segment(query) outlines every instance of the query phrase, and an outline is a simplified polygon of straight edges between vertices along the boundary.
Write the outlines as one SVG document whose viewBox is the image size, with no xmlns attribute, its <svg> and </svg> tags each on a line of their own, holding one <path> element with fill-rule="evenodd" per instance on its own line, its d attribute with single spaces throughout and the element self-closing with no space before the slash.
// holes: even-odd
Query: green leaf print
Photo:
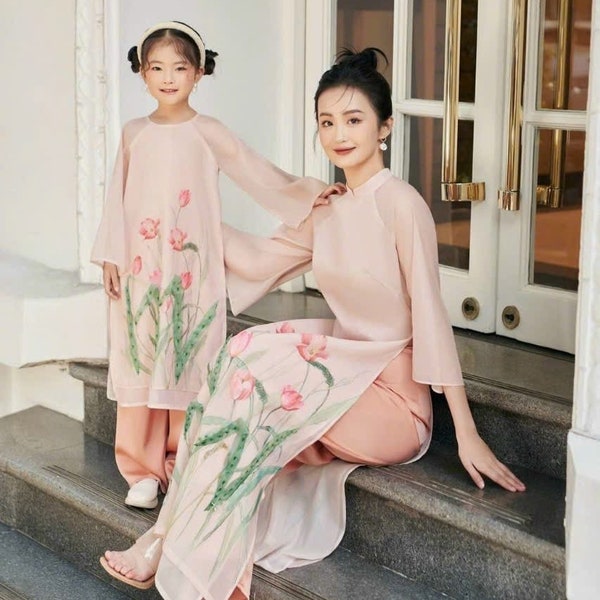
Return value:
<svg viewBox="0 0 600 600">
<path fill-rule="evenodd" d="M 262 383 L 262 382 L 257 379 L 255 379 L 255 389 L 262 403 L 265 404 L 268 402 L 268 396 Z"/>
<path fill-rule="evenodd" d="M 228 349 L 229 339 L 227 339 L 223 345 L 222 345 L 212 368 L 209 367 L 207 378 L 207 383 L 211 397 L 215 392 L 226 356 L 228 356 Z"/>
<path fill-rule="evenodd" d="M 200 422 L 201 421 L 204 413 L 204 407 L 201 403 L 193 401 L 189 404 L 186 413 L 184 425 L 184 438 L 187 440 L 188 431 L 194 418 L 195 418 L 198 413 Z"/>
<path fill-rule="evenodd" d="M 131 285 L 131 275 L 127 280 L 127 284 L 125 287 L 125 299 L 126 311 L 127 331 L 129 346 L 129 354 L 132 366 L 137 374 L 139 374 L 141 369 L 141 364 L 139 357 L 135 325 L 132 309 L 130 283 Z"/>
<path fill-rule="evenodd" d="M 215 302 L 205 314 L 201 321 L 191 333 L 183 345 L 179 344 L 179 351 L 175 347 L 175 378 L 177 382 L 189 361 L 197 352 L 204 340 L 203 335 L 215 318 L 217 309 L 218 302 Z"/>
<path fill-rule="evenodd" d="M 262 449 L 234 481 L 228 487 L 218 486 L 213 497 L 207 506 L 206 510 L 211 511 L 224 502 L 230 499 L 237 489 L 243 485 L 246 481 L 260 466 L 287 438 L 296 433 L 298 429 L 294 428 L 275 435 L 268 441 L 264 445 Z"/>
<path fill-rule="evenodd" d="M 334 379 L 330 371 L 326 366 L 319 362 L 313 361 L 308 361 L 308 364 L 316 368 L 322 372 L 324 376 L 326 382 L 329 387 L 333 387 L 334 383 Z"/>
<path fill-rule="evenodd" d="M 189 249 L 197 253 L 199 252 L 198 247 L 197 245 L 192 242 L 186 242 L 182 247 L 182 252 L 183 250 L 187 250 Z"/>
<path fill-rule="evenodd" d="M 353 398 L 336 404 L 330 405 L 323 409 L 315 411 L 306 421 L 304 425 L 313 425 L 332 419 L 337 416 L 340 416 L 346 412 L 350 406 L 354 403 L 355 399 Z"/>
</svg>

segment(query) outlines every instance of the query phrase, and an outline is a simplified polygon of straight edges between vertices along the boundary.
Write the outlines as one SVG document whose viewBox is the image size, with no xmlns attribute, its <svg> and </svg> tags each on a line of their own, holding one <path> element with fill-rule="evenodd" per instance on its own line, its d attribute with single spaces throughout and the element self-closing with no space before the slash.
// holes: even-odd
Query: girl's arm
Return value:
<svg viewBox="0 0 600 600">
<path fill-rule="evenodd" d="M 479 435 L 468 404 L 464 386 L 443 386 L 443 390 L 449 406 L 453 421 L 458 444 L 459 457 L 463 465 L 477 486 L 482 489 L 484 485 L 483 475 L 488 477 L 509 491 L 525 491 L 525 486 L 504 464 L 499 461 L 491 450 Z"/>
</svg>

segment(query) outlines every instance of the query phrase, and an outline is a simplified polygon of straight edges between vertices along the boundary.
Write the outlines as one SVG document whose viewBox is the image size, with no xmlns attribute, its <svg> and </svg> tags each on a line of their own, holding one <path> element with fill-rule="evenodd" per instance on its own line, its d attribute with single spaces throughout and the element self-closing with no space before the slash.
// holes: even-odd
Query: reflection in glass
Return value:
<svg viewBox="0 0 600 600">
<path fill-rule="evenodd" d="M 590 44 L 592 0 L 546 0 L 542 24 L 540 72 L 541 83 L 538 101 L 539 108 L 551 109 L 586 110 L 588 90 L 588 78 L 590 58 Z"/>
<path fill-rule="evenodd" d="M 469 266 L 469 251 L 471 204 L 467 202 L 442 202 L 441 197 L 440 177 L 442 160 L 442 120 L 428 117 L 408 117 L 408 130 L 410 134 L 410 160 L 408 181 L 421 193 L 429 205 L 436 224 L 440 264 L 467 270 Z M 473 129 L 473 121 L 458 121 L 457 181 L 472 181 Z"/>
<path fill-rule="evenodd" d="M 393 60 L 393 34 L 394 12 L 394 0 L 337 0 L 337 34 L 336 49 L 349 48 L 361 50 L 367 47 L 377 47 L 385 53 L 389 63 L 386 69 L 381 71 L 392 86 Z M 390 167 L 390 158 L 391 144 L 388 138 L 388 149 L 384 154 L 384 162 L 386 167 Z M 343 171 L 335 168 L 334 181 L 344 181 Z"/>
<path fill-rule="evenodd" d="M 413 25 L 411 61 L 412 87 L 410 97 L 429 100 L 443 100 L 446 4 L 446 0 L 420 0 L 413 3 Z M 463 102 L 474 102 L 475 98 L 476 49 L 477 35 L 477 0 L 463 0 L 461 12 L 461 38 L 459 100 Z"/>
<path fill-rule="evenodd" d="M 533 259 L 531 268 L 530 283 L 545 285 L 557 288 L 576 291 L 578 286 L 579 244 L 580 240 L 585 134 L 581 131 L 564 131 L 565 138 L 564 173 L 561 178 L 562 192 L 562 202 L 560 208 L 553 208 L 534 205 L 534 213 L 532 238 L 533 242 Z M 538 153 L 537 186 L 546 186 L 550 184 L 550 176 L 554 131 L 541 128 L 538 132 Z"/>
</svg>

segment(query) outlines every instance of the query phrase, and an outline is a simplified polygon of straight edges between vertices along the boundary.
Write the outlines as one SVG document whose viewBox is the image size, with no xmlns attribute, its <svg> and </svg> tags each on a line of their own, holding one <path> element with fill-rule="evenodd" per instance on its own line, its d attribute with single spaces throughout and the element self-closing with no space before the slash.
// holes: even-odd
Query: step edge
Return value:
<svg viewBox="0 0 600 600">
<path fill-rule="evenodd" d="M 377 485 L 367 469 L 359 469 L 349 476 L 347 484 L 400 506 L 404 506 L 427 517 L 451 526 L 518 554 L 553 568 L 563 568 L 565 561 L 565 548 L 559 545 L 498 521 L 487 515 L 469 513 L 469 519 L 465 519 L 460 507 L 431 492 L 427 496 L 428 502 L 423 502 L 423 489 L 417 489 L 418 483 L 407 482 L 408 486 L 396 488 L 392 494 L 383 486 Z"/>
</svg>

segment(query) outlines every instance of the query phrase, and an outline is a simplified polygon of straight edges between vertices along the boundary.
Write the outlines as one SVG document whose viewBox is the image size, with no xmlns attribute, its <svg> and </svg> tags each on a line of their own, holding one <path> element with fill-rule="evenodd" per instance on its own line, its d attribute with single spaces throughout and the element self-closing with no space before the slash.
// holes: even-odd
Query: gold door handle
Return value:
<svg viewBox="0 0 600 600">
<path fill-rule="evenodd" d="M 446 19 L 445 54 L 444 100 L 443 139 L 443 154 L 441 196 L 443 201 L 479 201 L 485 199 L 485 183 L 461 182 L 456 182 L 456 172 L 457 168 L 456 157 L 457 144 L 458 116 L 459 71 L 460 63 L 460 40 L 461 0 L 447 0 Z"/>
<path fill-rule="evenodd" d="M 498 198 L 499 208 L 511 211 L 517 211 L 520 207 L 520 192 L 519 188 L 520 172 L 522 110 L 522 101 L 525 43 L 525 25 L 527 0 L 513 0 L 513 40 L 511 74 L 511 83 L 508 130 L 507 156 L 504 189 L 498 190 Z"/>
<path fill-rule="evenodd" d="M 568 106 L 571 51 L 572 19 L 572 0 L 560 0 L 559 10 L 558 31 L 557 65 L 556 84 L 554 88 L 553 109 L 566 109 Z M 554 208 L 562 207 L 563 192 L 564 188 L 566 144 L 566 131 L 561 129 L 554 129 L 552 135 L 550 170 L 550 186 L 538 185 L 536 191 L 537 204 Z"/>
</svg>

